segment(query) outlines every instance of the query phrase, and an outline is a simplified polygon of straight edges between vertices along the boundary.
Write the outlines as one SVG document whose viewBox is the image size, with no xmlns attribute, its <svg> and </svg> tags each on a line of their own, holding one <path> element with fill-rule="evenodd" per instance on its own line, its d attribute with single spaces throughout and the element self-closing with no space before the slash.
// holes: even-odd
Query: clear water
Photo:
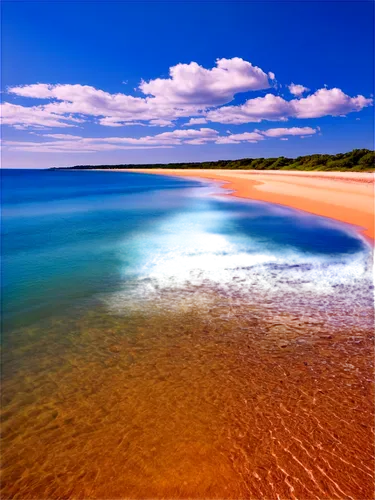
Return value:
<svg viewBox="0 0 375 500">
<path fill-rule="evenodd" d="M 134 173 L 2 170 L 2 252 L 3 470 L 3 498 L 96 498 L 193 497 L 197 498 L 288 497 L 370 498 L 373 482 L 373 400 L 372 385 L 373 355 L 372 250 L 349 226 L 280 206 L 232 199 L 215 185 L 191 180 Z"/>
<path fill-rule="evenodd" d="M 341 225 L 285 208 L 259 203 L 241 202 L 209 195 L 220 191 L 203 183 L 177 178 L 114 172 L 71 172 L 4 170 L 2 176 L 2 199 L 3 315 L 5 329 L 20 322 L 24 324 L 70 307 L 79 300 L 112 293 L 108 298 L 109 303 L 131 282 L 135 290 L 149 280 L 149 294 L 154 286 L 183 288 L 187 283 L 198 285 L 207 282 L 228 289 L 239 283 L 236 288 L 247 293 L 249 285 L 268 292 L 295 290 L 328 294 L 341 285 L 355 285 L 361 280 L 361 288 L 370 286 L 369 264 L 370 250 L 364 241 Z"/>
</svg>

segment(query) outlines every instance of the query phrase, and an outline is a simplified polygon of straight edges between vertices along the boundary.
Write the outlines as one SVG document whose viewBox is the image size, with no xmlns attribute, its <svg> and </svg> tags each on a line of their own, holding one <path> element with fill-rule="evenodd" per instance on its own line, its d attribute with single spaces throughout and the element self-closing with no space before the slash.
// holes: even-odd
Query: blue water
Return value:
<svg viewBox="0 0 375 500">
<path fill-rule="evenodd" d="M 258 294 L 263 297 L 292 294 L 317 297 L 330 296 L 343 286 L 352 291 L 354 299 L 360 302 L 368 293 L 371 281 L 369 276 L 370 248 L 352 229 L 341 224 L 276 205 L 238 200 L 222 196 L 220 189 L 213 184 L 192 180 L 135 173 L 87 171 L 2 170 L 2 302 L 4 331 L 59 313 L 80 302 L 99 297 L 110 307 L 123 308 L 130 300 L 152 299 L 157 290 L 171 287 L 178 291 L 190 286 L 213 286 L 228 293 Z"/>
</svg>

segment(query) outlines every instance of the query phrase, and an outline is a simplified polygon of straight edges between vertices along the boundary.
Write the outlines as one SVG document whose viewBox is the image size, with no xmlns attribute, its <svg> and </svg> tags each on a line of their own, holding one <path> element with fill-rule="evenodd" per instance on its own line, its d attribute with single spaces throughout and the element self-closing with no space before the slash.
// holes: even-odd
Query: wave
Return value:
<svg viewBox="0 0 375 500">
<path fill-rule="evenodd" d="M 190 282 L 194 283 L 215 282 L 220 284 L 231 283 L 257 284 L 267 288 L 287 289 L 293 286 L 307 290 L 323 290 L 336 285 L 345 284 L 365 284 L 369 285 L 374 282 L 374 268 L 369 262 L 352 262 L 348 264 L 340 262 L 334 263 L 326 263 L 310 261 L 284 262 L 276 262 L 270 257 L 265 257 L 264 261 L 260 262 L 255 259 L 251 264 L 244 264 L 240 265 L 235 261 L 227 258 L 223 264 L 216 264 L 213 257 L 206 266 L 200 266 L 192 263 L 190 258 L 177 258 L 163 264 L 152 272 L 151 276 L 166 284 L 174 285 L 178 283 Z"/>
</svg>

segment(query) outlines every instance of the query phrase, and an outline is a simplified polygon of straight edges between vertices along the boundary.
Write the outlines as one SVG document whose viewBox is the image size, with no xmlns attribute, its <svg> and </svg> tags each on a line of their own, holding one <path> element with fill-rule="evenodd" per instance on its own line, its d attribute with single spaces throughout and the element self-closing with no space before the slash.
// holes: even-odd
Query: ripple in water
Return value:
<svg viewBox="0 0 375 500">
<path fill-rule="evenodd" d="M 74 317 L 58 318 L 17 332 L 3 358 L 3 391 L 2 402 L 3 436 L 2 461 L 3 467 L 2 498 L 372 498 L 374 481 L 373 390 L 373 332 L 362 327 L 327 328 L 324 319 L 278 311 L 270 307 L 252 307 L 212 291 L 191 289 L 174 311 L 164 306 L 176 300 L 173 292 L 162 291 L 153 306 L 121 315 L 111 315 L 99 306 L 88 311 L 77 311 Z"/>
</svg>

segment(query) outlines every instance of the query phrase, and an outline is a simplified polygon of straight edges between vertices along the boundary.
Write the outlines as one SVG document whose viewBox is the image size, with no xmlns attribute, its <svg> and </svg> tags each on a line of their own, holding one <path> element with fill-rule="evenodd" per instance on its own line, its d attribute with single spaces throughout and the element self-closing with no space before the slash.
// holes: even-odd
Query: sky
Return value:
<svg viewBox="0 0 375 500">
<path fill-rule="evenodd" d="M 152 0 L 144 1 L 5 1 L 2 5 L 2 166 L 8 168 L 45 168 L 53 166 L 160 163 L 283 156 L 296 157 L 304 154 L 345 152 L 357 148 L 374 149 L 374 112 L 373 103 L 374 81 L 374 3 L 370 1 L 213 1 Z"/>
</svg>

